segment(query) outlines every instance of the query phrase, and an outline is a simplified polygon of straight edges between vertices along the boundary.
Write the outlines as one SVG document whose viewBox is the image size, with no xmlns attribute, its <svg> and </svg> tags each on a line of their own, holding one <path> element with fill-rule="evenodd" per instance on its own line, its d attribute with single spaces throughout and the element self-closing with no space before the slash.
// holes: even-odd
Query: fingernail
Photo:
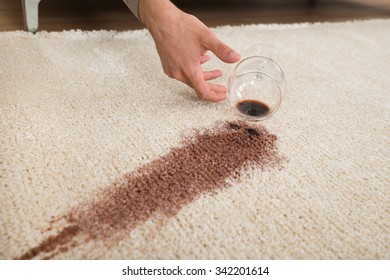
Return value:
<svg viewBox="0 0 390 280">
<path fill-rule="evenodd" d="M 231 51 L 230 55 L 229 53 L 229 58 L 233 59 L 237 59 L 235 58 L 239 59 L 240 58 L 240 54 L 234 51 Z"/>
</svg>

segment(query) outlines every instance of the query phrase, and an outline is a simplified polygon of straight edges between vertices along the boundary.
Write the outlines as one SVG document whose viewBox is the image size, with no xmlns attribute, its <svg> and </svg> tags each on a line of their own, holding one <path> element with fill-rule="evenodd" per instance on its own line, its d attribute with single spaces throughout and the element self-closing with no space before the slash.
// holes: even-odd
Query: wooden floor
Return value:
<svg viewBox="0 0 390 280">
<path fill-rule="evenodd" d="M 225 24 L 235 25 L 255 23 L 284 23 L 330 21 L 341 21 L 357 19 L 390 18 L 390 0 L 198 0 L 194 1 L 186 0 L 175 0 L 176 4 L 185 11 L 193 14 L 199 18 L 207 25 L 211 27 Z M 42 0 L 39 10 L 40 14 L 40 30 L 57 31 L 68 29 L 97 30 L 106 29 L 125 30 L 143 28 L 121 0 Z M 24 29 L 21 5 L 21 0 L 0 0 L 0 31 L 19 30 Z"/>
</svg>

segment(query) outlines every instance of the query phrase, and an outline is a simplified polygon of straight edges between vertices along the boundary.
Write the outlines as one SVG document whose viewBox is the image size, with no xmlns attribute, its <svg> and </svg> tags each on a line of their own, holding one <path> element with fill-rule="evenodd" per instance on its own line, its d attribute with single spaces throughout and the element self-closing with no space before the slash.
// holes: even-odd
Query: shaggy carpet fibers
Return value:
<svg viewBox="0 0 390 280">
<path fill-rule="evenodd" d="M 69 31 L 48 33 L 0 32 L 0 259 L 314 259 L 390 259 L 390 125 L 390 20 L 372 20 L 339 23 L 276 25 L 223 26 L 213 29 L 221 39 L 240 52 L 253 45 L 265 43 L 273 47 L 287 78 L 287 94 L 280 109 L 272 118 L 260 123 L 247 122 L 239 117 L 226 101 L 218 103 L 199 101 L 189 87 L 164 76 L 151 36 L 146 30 L 124 32 L 106 31 L 85 32 Z M 204 65 L 205 69 L 222 69 L 226 74 L 217 81 L 226 84 L 234 65 L 223 64 L 215 58 Z"/>
</svg>

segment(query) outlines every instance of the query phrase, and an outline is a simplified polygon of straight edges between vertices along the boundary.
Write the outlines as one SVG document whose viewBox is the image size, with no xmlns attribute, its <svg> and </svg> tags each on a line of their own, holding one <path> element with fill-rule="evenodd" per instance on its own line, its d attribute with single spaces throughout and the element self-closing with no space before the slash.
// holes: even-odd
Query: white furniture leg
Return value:
<svg viewBox="0 0 390 280">
<path fill-rule="evenodd" d="M 26 27 L 28 31 L 33 32 L 35 33 L 38 29 L 38 10 L 39 2 L 42 0 L 22 0 L 23 11 L 24 17 L 25 27 Z"/>
</svg>

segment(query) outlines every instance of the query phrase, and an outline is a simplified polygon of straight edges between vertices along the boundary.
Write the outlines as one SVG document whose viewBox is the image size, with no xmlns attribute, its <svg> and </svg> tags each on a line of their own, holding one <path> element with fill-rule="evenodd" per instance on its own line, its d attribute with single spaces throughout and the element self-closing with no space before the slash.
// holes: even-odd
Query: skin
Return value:
<svg viewBox="0 0 390 280">
<path fill-rule="evenodd" d="M 210 81 L 223 75 L 222 70 L 203 71 L 202 64 L 206 62 L 212 58 L 206 53 L 209 51 L 213 52 L 221 61 L 228 63 L 234 63 L 240 60 L 240 55 L 231 48 L 218 39 L 216 35 L 204 24 L 197 18 L 180 10 L 172 3 L 168 0 L 139 0 L 139 15 L 140 19 L 145 25 L 150 32 L 155 42 L 158 53 L 160 57 L 163 69 L 166 75 L 182 82 L 193 88 L 200 99 L 216 102 L 226 99 L 227 91 L 226 86 L 210 83 Z"/>
</svg>

